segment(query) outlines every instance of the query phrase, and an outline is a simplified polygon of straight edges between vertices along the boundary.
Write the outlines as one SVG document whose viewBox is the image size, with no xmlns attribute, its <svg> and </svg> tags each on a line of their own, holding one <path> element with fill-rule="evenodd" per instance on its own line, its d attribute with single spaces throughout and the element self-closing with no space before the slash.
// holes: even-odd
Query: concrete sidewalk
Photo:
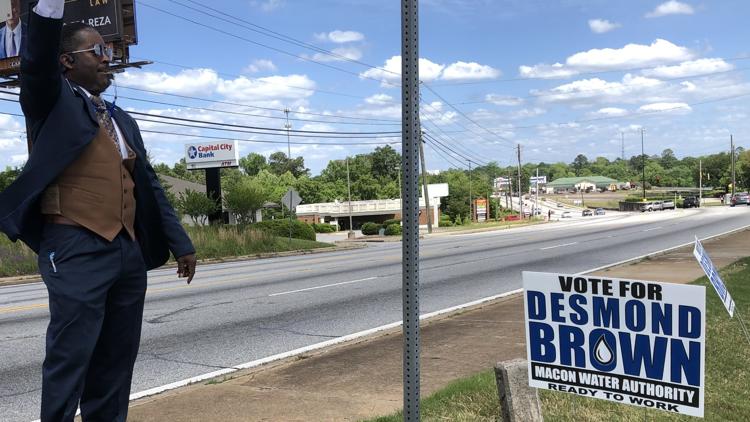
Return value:
<svg viewBox="0 0 750 422">
<path fill-rule="evenodd" d="M 399 410 L 402 405 L 402 339 L 399 329 L 372 338 L 289 359 L 276 364 L 231 374 L 231 378 L 204 382 L 133 402 L 128 420 L 132 422 L 157 421 L 352 421 L 384 415 Z M 426 396 L 456 379 L 491 369 L 499 361 L 525 357 L 525 342 L 522 298 L 520 294 L 469 310 L 423 323 L 421 335 L 421 374 L 422 396 Z M 689 282 L 703 275 L 692 254 L 692 247 L 687 247 L 631 264 L 626 264 L 597 272 L 606 276 L 682 283 Z M 717 266 L 722 267 L 750 254 L 750 232 L 745 231 L 703 243 Z"/>
</svg>

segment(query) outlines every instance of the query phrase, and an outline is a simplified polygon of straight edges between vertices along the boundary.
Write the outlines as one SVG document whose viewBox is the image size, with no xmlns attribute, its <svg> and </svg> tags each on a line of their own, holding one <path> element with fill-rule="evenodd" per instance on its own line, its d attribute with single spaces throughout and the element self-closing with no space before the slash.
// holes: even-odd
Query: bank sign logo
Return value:
<svg viewBox="0 0 750 422">
<path fill-rule="evenodd" d="M 188 155 L 190 159 L 196 159 L 198 155 L 198 151 L 196 147 L 194 146 L 190 146 L 188 150 Z"/>
<path fill-rule="evenodd" d="M 620 279 L 561 274 L 523 272 L 529 382 L 532 387 L 566 392 L 584 396 L 693 416 L 702 417 L 704 412 L 705 343 L 705 287 Z"/>
</svg>

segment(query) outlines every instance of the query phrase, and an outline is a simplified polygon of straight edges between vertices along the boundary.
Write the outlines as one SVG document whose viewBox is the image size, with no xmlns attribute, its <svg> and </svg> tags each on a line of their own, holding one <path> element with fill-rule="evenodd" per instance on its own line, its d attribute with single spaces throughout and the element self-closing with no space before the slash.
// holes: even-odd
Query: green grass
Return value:
<svg viewBox="0 0 750 422">
<path fill-rule="evenodd" d="M 187 231 L 194 244 L 199 259 L 212 259 L 227 258 L 297 250 L 308 250 L 333 246 L 329 244 L 299 239 L 292 239 L 291 244 L 287 238 L 274 236 L 263 231 L 235 226 L 187 227 Z M 31 275 L 38 273 L 36 254 L 20 242 L 11 243 L 5 235 L 0 235 L 0 277 Z"/>
<path fill-rule="evenodd" d="M 34 274 L 38 271 L 37 266 L 37 255 L 21 242 L 12 243 L 5 235 L 0 235 L 0 277 L 20 276 L 21 275 Z"/>
<path fill-rule="evenodd" d="M 705 421 L 750 421 L 750 346 L 743 335 L 737 318 L 729 319 L 727 312 L 707 279 L 702 277 L 691 284 L 707 286 L 707 312 L 705 406 Z M 493 369 L 474 376 L 457 381 L 422 401 L 422 421 L 499 421 L 500 410 Z M 545 421 L 550 422 L 639 421 L 697 421 L 701 419 L 685 416 L 676 416 L 663 411 L 651 410 L 563 393 L 539 390 Z M 736 303 L 737 309 L 742 316 L 750 316 L 750 258 L 746 258 L 723 269 L 721 273 Z M 402 420 L 399 414 L 373 419 L 372 422 L 393 422 Z"/>
<path fill-rule="evenodd" d="M 441 227 L 436 229 L 440 231 L 458 231 L 491 228 L 509 228 L 513 227 L 531 225 L 543 223 L 544 219 L 536 216 L 535 218 L 516 221 L 496 221 L 492 220 L 480 223 L 473 223 L 453 226 Z"/>
<path fill-rule="evenodd" d="M 500 411 L 499 402 L 495 382 L 494 371 L 487 371 L 474 376 L 456 381 L 422 401 L 420 406 L 421 420 L 425 421 L 466 422 L 495 421 Z M 402 412 L 374 419 L 371 422 L 399 422 L 403 420 Z"/>
</svg>

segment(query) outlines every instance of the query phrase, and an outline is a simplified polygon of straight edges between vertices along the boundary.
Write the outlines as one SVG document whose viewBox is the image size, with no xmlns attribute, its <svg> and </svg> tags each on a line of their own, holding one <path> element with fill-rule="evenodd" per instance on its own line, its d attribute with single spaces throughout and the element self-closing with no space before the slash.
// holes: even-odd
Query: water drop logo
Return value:
<svg viewBox="0 0 750 422">
<path fill-rule="evenodd" d="M 197 157 L 198 153 L 198 151 L 196 147 L 194 146 L 190 146 L 188 150 L 188 155 L 190 159 L 194 159 Z"/>
<path fill-rule="evenodd" d="M 610 364 L 614 361 L 615 357 L 614 353 L 610 347 L 607 343 L 604 335 L 601 335 L 595 346 L 594 351 L 594 357 L 599 364 L 606 366 Z"/>
</svg>

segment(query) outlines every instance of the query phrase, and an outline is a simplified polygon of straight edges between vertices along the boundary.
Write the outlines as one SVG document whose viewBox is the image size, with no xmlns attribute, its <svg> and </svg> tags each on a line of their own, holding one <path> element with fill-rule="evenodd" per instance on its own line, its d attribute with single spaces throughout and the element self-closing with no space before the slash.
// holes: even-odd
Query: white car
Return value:
<svg viewBox="0 0 750 422">
<path fill-rule="evenodd" d="M 572 213 L 569 211 L 565 211 L 561 214 L 561 218 L 572 218 Z"/>
</svg>

